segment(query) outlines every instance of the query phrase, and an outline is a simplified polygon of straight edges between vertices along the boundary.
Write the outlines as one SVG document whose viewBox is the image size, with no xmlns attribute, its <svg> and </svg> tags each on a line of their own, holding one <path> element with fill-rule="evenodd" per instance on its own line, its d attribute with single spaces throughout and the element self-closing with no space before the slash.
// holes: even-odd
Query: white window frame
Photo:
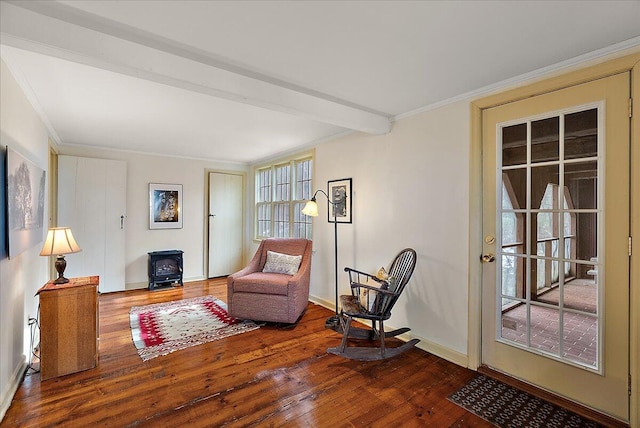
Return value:
<svg viewBox="0 0 640 428">
<path fill-rule="evenodd" d="M 311 239 L 312 229 L 311 218 L 301 213 L 305 203 L 311 198 L 313 190 L 313 166 L 314 158 L 313 153 L 304 153 L 290 158 L 280 159 L 269 164 L 256 166 L 254 170 L 255 189 L 254 230 L 254 239 L 259 240 L 271 237 L 297 237 Z M 311 162 L 305 174 L 298 174 L 298 166 L 306 162 Z M 282 177 L 282 170 L 288 168 L 288 174 Z M 265 178 L 270 180 L 269 184 L 264 182 Z"/>
</svg>

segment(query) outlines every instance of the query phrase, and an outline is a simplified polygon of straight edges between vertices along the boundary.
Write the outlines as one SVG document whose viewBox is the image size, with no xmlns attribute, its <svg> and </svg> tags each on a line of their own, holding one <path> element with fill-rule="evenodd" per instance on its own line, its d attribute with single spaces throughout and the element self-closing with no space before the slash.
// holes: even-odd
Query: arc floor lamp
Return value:
<svg viewBox="0 0 640 428">
<path fill-rule="evenodd" d="M 335 280 L 335 314 L 327 319 L 325 323 L 325 327 L 337 330 L 340 328 L 340 319 L 338 311 L 338 257 L 337 234 L 337 225 L 338 223 L 336 215 L 336 211 L 334 208 L 333 213 L 334 235 L 334 258 Z M 326 196 L 329 203 L 335 207 L 337 203 L 332 201 L 328 194 L 322 190 L 318 189 L 313 195 L 310 201 L 308 201 L 302 211 L 303 214 L 314 217 L 318 217 L 318 206 L 316 200 L 316 195 L 320 192 Z"/>
</svg>

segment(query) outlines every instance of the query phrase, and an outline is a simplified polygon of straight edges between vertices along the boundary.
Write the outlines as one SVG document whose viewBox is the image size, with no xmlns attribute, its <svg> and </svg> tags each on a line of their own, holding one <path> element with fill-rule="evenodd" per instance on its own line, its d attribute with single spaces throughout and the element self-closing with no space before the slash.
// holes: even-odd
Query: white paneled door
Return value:
<svg viewBox="0 0 640 428">
<path fill-rule="evenodd" d="M 70 226 L 78 244 L 82 248 L 81 252 L 67 255 L 66 277 L 100 275 L 99 292 L 109 292 L 125 290 L 125 237 L 126 215 L 126 177 L 127 171 L 126 162 L 110 160 L 69 156 L 58 156 L 58 226 Z"/>
<path fill-rule="evenodd" d="M 242 268 L 243 226 L 243 175 L 210 172 L 209 177 L 209 211 L 208 215 L 209 235 L 208 252 L 209 256 L 208 271 L 208 277 L 212 278 L 232 274 Z"/>
</svg>

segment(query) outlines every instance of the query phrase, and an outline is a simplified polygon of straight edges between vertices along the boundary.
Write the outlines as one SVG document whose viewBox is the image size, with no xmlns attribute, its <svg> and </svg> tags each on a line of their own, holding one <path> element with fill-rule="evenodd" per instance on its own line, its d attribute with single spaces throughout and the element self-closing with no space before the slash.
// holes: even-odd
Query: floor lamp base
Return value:
<svg viewBox="0 0 640 428">
<path fill-rule="evenodd" d="M 334 330 L 334 331 L 342 333 L 342 328 L 341 323 L 340 316 L 336 314 L 328 318 L 325 323 L 325 328 Z"/>
</svg>

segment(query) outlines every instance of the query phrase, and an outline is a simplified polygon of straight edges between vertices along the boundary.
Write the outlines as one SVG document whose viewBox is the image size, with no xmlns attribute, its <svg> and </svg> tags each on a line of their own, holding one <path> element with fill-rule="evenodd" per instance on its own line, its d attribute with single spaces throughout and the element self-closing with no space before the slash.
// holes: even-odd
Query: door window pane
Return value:
<svg viewBox="0 0 640 428">
<path fill-rule="evenodd" d="M 597 360 L 598 348 L 598 317 L 593 315 L 567 312 L 564 316 L 563 325 L 564 347 L 563 356 L 569 360 L 588 365 L 595 368 Z"/>
<path fill-rule="evenodd" d="M 597 168 L 597 161 L 571 163 L 564 165 L 564 179 L 565 185 L 569 190 L 571 197 L 572 204 L 574 209 L 596 209 L 598 192 L 597 193 L 598 182 L 597 177 L 598 173 Z"/>
<path fill-rule="evenodd" d="M 508 209 L 522 209 L 526 208 L 527 196 L 527 168 L 518 168 L 514 169 L 504 170 L 502 175 L 503 183 L 503 202 L 507 196 L 511 207 L 502 207 Z M 505 196 L 506 189 L 508 189 L 508 192 Z"/>
<path fill-rule="evenodd" d="M 598 225 L 596 213 L 575 213 L 577 230 L 575 239 L 576 251 L 576 259 L 588 261 L 597 256 L 597 233 L 596 233 Z"/>
<path fill-rule="evenodd" d="M 560 355 L 560 311 L 555 308 L 551 308 L 534 305 L 530 305 L 530 328 L 529 332 L 530 338 L 530 347 L 545 351 L 550 354 L 556 355 Z"/>
<path fill-rule="evenodd" d="M 564 148 L 564 159 L 570 159 L 593 157 L 598 156 L 598 144 L 597 109 L 594 109 L 568 114 L 564 117 L 565 125 Z"/>
<path fill-rule="evenodd" d="M 549 196 L 558 199 L 557 191 L 559 183 L 559 165 L 551 165 L 547 166 L 531 167 L 531 208 L 536 209 L 541 206 L 543 197 L 547 191 L 547 187 L 550 185 L 555 185 L 556 194 L 552 194 Z"/>
<path fill-rule="evenodd" d="M 502 338 L 524 346 L 528 346 L 528 333 L 527 312 L 527 308 L 526 304 L 520 304 L 502 313 L 500 321 L 500 335 Z"/>
<path fill-rule="evenodd" d="M 524 291 L 523 277 L 525 258 L 506 254 L 502 256 L 501 262 L 502 274 L 502 293 L 504 297 L 523 297 Z M 510 248 L 505 250 L 506 253 L 515 252 L 515 249 Z"/>
<path fill-rule="evenodd" d="M 505 166 L 522 165 L 527 163 L 527 124 L 519 124 L 512 126 L 504 127 L 502 130 L 502 165 Z"/>
<path fill-rule="evenodd" d="M 531 123 L 531 163 L 553 161 L 557 161 L 559 158 L 559 117 L 553 117 L 542 120 L 535 121 Z"/>
</svg>

